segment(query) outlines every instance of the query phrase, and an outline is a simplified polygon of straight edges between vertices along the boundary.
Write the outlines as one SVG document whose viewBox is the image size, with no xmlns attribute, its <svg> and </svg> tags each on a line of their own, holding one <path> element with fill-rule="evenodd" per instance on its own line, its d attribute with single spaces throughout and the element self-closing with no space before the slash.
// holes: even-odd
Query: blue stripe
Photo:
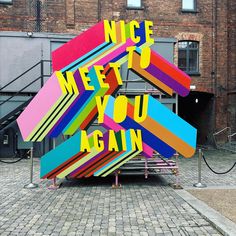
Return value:
<svg viewBox="0 0 236 236">
<path fill-rule="evenodd" d="M 83 66 L 83 65 L 92 60 L 103 53 L 104 52 L 114 46 L 116 44 L 109 44 L 106 42 L 104 43 L 92 50 L 90 52 L 79 58 L 67 66 L 60 70 L 63 72 L 69 70 L 67 71 L 73 71 L 78 68 Z M 101 50 L 94 54 L 93 53 L 101 48 L 106 45 L 107 43 L 108 45 Z M 82 62 L 83 63 L 79 63 L 81 60 L 82 60 L 87 57 L 88 57 L 89 56 L 89 57 L 89 58 Z M 68 68 L 72 68 L 70 69 L 68 70 Z M 76 65 L 77 63 L 80 64 Z M 73 68 L 70 67 L 74 66 L 73 67 Z M 90 57 L 89 55 L 91 55 Z"/>
</svg>

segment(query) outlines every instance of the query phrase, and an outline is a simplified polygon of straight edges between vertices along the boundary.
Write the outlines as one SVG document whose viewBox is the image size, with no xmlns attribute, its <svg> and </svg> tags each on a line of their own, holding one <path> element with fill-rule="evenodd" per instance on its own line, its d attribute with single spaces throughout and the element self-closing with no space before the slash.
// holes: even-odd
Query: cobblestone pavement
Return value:
<svg viewBox="0 0 236 236">
<path fill-rule="evenodd" d="M 206 165 L 202 159 L 202 183 L 206 183 L 208 187 L 212 187 L 216 186 L 221 187 L 236 188 L 236 167 L 228 174 L 221 175 L 217 175 L 212 172 Z M 204 155 L 207 161 L 210 166 L 214 170 L 218 172 L 223 172 L 229 170 L 236 161 L 236 155 L 225 151 L 211 150 L 203 150 Z M 198 153 L 192 158 L 187 159 L 179 157 L 180 177 L 180 182 L 182 186 L 186 188 L 193 187 L 193 184 L 198 181 L 198 174 L 197 170 L 198 162 Z M 173 176 L 168 177 L 168 176 L 164 178 L 170 182 L 175 180 Z"/>
<path fill-rule="evenodd" d="M 35 181 L 41 186 L 37 189 L 31 190 L 24 189 L 23 185 L 28 183 L 29 173 L 29 160 L 24 160 L 16 164 L 9 165 L 0 163 L 0 183 L 1 187 L 0 194 L 0 235 L 64 235 L 68 236 L 73 235 L 165 235 L 222 235 L 214 228 L 176 193 L 172 188 L 167 185 L 167 182 L 173 182 L 174 177 L 151 177 L 146 180 L 142 177 L 122 177 L 121 182 L 123 186 L 122 189 L 112 189 L 111 186 L 114 178 L 94 178 L 85 180 L 71 181 L 64 180 L 61 188 L 57 190 L 48 190 L 46 186 L 51 183 L 48 180 L 39 180 L 39 162 L 36 158 L 35 163 Z M 187 160 L 180 158 L 181 175 L 180 179 L 184 186 L 191 186 L 196 178 L 196 158 Z M 231 175 L 219 176 L 212 175 L 204 166 L 203 169 L 204 181 L 208 184 L 233 185 L 236 177 L 235 169 Z M 232 160 L 235 156 L 208 153 L 212 158 L 209 162 L 213 163 L 216 168 L 227 169 L 231 164 Z"/>
</svg>

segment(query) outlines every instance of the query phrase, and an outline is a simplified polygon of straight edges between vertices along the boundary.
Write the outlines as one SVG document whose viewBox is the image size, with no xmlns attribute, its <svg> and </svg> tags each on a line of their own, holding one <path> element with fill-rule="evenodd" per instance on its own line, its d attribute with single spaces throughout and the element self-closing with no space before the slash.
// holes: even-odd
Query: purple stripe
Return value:
<svg viewBox="0 0 236 236">
<path fill-rule="evenodd" d="M 175 91 L 180 95 L 184 97 L 188 95 L 189 94 L 189 90 L 180 84 L 175 80 L 171 77 L 162 71 L 158 68 L 151 64 L 145 70 L 153 76 L 168 86 Z"/>
<path fill-rule="evenodd" d="M 95 156 L 82 165 L 72 172 L 71 173 L 70 175 L 72 176 L 78 172 L 83 168 L 86 166 L 87 166 L 95 160 L 97 159 L 103 154 L 107 152 L 108 152 L 108 142 L 109 136 L 107 131 L 103 136 L 104 146 L 104 150 L 101 152 L 100 152 Z"/>
</svg>

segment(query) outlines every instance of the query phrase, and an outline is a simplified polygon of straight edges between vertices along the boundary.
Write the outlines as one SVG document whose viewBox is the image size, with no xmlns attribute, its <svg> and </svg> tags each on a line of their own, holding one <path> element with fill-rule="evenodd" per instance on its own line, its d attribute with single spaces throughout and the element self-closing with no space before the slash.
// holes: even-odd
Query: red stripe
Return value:
<svg viewBox="0 0 236 236">
<path fill-rule="evenodd" d="M 182 71 L 173 65 L 169 63 L 166 59 L 163 58 L 159 55 L 153 51 L 151 51 L 151 64 L 155 65 L 158 68 L 178 82 L 180 84 L 188 89 L 190 88 L 191 80 L 191 78 L 186 74 Z"/>
<path fill-rule="evenodd" d="M 89 174 L 85 175 L 85 177 L 89 177 L 92 176 L 95 172 L 103 167 L 107 164 L 114 160 L 117 157 L 125 151 L 121 151 L 117 153 L 116 152 L 113 156 L 112 154 L 107 157 L 103 159 L 97 164 L 95 169 L 92 170 Z"/>
<path fill-rule="evenodd" d="M 81 57 L 85 55 L 97 47 L 105 42 L 105 39 L 104 22 L 102 21 L 90 28 L 86 31 L 76 37 L 54 51 L 52 53 L 52 63 L 53 71 L 57 71 L 62 69 Z"/>
</svg>

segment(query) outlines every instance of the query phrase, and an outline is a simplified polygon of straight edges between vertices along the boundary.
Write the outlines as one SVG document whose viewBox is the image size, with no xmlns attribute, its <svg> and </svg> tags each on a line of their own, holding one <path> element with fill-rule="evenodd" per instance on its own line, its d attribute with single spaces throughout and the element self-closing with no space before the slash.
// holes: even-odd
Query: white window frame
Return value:
<svg viewBox="0 0 236 236">
<path fill-rule="evenodd" d="M 184 49 L 179 48 L 179 44 L 178 47 L 178 51 L 181 50 L 187 51 L 186 52 L 186 70 L 184 70 L 184 72 L 190 75 L 199 75 L 200 73 L 199 62 L 200 50 L 200 46 L 199 48 L 200 43 L 199 41 L 189 40 L 182 40 L 177 43 L 185 42 L 187 43 L 187 47 Z M 193 71 L 188 68 L 190 68 L 189 64 L 190 56 L 189 58 L 190 51 L 197 51 L 197 56 L 196 61 L 197 59 L 197 66 L 196 71 Z M 190 48 L 189 45 L 192 41 L 193 42 L 197 43 L 197 48 Z"/>
<path fill-rule="evenodd" d="M 197 11 L 197 0 L 192 0 L 193 2 L 193 8 L 185 8 L 184 5 L 184 0 L 182 0 L 182 11 L 195 12 Z M 187 0 L 189 1 L 191 0 Z"/>
<path fill-rule="evenodd" d="M 12 5 L 13 4 L 13 0 L 0 0 L 0 4 L 7 4 Z"/>
<path fill-rule="evenodd" d="M 131 0 L 127 0 L 127 8 L 129 8 L 133 9 L 131 8 L 136 9 L 142 9 L 142 0 L 139 0 L 140 2 L 140 4 L 136 5 L 130 5 L 129 2 Z M 137 0 L 135 0 L 137 1 L 139 1 Z"/>
</svg>

